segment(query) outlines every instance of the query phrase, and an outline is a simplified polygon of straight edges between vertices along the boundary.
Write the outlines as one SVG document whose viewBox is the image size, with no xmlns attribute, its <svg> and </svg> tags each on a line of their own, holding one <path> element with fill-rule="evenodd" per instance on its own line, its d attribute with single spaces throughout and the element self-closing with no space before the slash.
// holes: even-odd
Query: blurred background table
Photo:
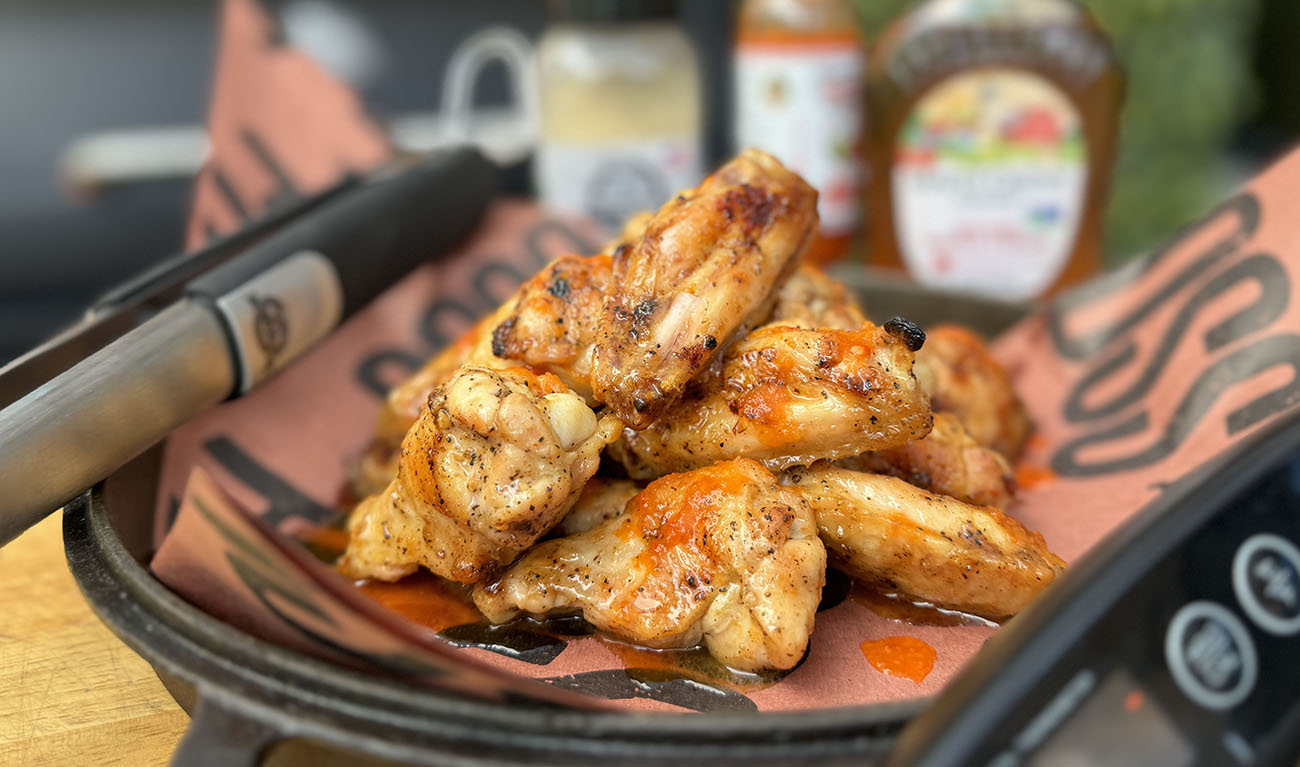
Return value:
<svg viewBox="0 0 1300 767">
<path fill-rule="evenodd" d="M 0 700 L 0 764 L 27 765 L 165 765 L 189 720 L 158 681 L 150 666 L 100 623 L 81 595 L 67 567 L 63 552 L 61 514 L 55 514 L 0 551 L 0 616 Z"/>
</svg>

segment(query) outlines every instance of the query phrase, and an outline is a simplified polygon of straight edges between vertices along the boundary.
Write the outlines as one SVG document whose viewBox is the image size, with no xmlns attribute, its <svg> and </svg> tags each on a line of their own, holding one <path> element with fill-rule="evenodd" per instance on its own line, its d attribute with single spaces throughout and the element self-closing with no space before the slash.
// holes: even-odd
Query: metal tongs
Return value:
<svg viewBox="0 0 1300 767">
<path fill-rule="evenodd" d="M 0 370 L 0 547 L 127 462 L 194 415 L 226 399 L 242 395 L 307 350 L 358 309 L 420 263 L 446 252 L 476 226 L 496 189 L 496 168 L 474 149 L 442 151 L 390 166 L 366 178 L 349 177 L 325 192 L 272 213 L 259 222 L 198 251 L 173 257 L 107 293 L 92 305 L 80 322 Z"/>
</svg>

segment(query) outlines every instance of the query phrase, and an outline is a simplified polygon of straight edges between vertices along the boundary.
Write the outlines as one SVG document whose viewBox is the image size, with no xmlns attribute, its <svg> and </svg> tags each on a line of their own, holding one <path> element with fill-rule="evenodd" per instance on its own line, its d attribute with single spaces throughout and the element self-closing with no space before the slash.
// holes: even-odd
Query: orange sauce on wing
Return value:
<svg viewBox="0 0 1300 767">
<path fill-rule="evenodd" d="M 763 446 L 774 447 L 797 441 L 803 434 L 802 425 L 795 419 L 790 406 L 793 398 L 786 384 L 780 381 L 766 381 L 747 391 L 735 401 L 733 406 L 737 415 L 755 425 L 755 435 Z"/>
<path fill-rule="evenodd" d="M 708 597 L 716 565 L 708 545 L 708 537 L 717 533 L 718 508 L 730 498 L 743 496 L 752 479 L 752 470 L 766 471 L 750 459 L 737 459 L 685 474 L 668 475 L 653 482 L 630 502 L 627 519 L 619 530 L 625 540 L 635 536 L 645 541 L 645 549 L 637 556 L 634 567 L 648 574 L 642 586 L 621 598 L 614 606 L 620 622 L 635 627 L 642 612 L 665 609 L 681 614 Z"/>
<path fill-rule="evenodd" d="M 504 369 L 500 372 L 507 374 L 512 374 L 524 379 L 530 390 L 539 397 L 554 393 L 567 393 L 571 390 L 555 375 L 530 366 L 519 366 Z"/>
<path fill-rule="evenodd" d="M 919 685 L 932 670 L 937 654 L 934 648 L 923 641 L 910 636 L 891 636 L 876 640 L 867 640 L 861 643 L 861 651 L 870 664 L 883 674 L 907 679 Z"/>
</svg>

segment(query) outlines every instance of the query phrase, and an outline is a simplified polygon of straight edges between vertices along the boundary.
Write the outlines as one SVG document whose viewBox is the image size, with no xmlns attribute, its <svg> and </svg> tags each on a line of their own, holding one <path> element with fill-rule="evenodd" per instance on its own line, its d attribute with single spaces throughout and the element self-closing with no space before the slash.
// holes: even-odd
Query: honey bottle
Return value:
<svg viewBox="0 0 1300 767">
<path fill-rule="evenodd" d="M 1031 300 L 1052 293 L 1101 269 L 1102 216 L 1113 159 L 1124 82 L 1110 44 L 1085 9 L 1067 0 L 930 0 L 891 24 L 872 53 L 868 70 L 869 160 L 873 171 L 868 193 L 869 228 L 868 257 L 874 263 L 902 268 L 923 285 L 1011 301 Z"/>
<path fill-rule="evenodd" d="M 819 231 L 804 256 L 815 263 L 828 263 L 846 254 L 858 229 L 861 206 L 861 148 L 863 93 L 866 59 L 855 14 L 848 0 L 744 0 L 740 7 L 736 35 L 734 91 L 734 131 L 736 151 L 751 146 L 769 152 L 797 172 L 819 191 Z"/>
</svg>

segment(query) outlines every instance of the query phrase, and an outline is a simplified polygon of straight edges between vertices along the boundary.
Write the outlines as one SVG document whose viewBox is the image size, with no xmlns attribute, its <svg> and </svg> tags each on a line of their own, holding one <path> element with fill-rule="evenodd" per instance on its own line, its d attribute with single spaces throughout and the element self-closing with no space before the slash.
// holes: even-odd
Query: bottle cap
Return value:
<svg viewBox="0 0 1300 767">
<path fill-rule="evenodd" d="M 669 19 L 676 17 L 678 3 L 674 0 L 551 0 L 548 6 L 552 19 L 585 22 L 612 22 Z"/>
</svg>

